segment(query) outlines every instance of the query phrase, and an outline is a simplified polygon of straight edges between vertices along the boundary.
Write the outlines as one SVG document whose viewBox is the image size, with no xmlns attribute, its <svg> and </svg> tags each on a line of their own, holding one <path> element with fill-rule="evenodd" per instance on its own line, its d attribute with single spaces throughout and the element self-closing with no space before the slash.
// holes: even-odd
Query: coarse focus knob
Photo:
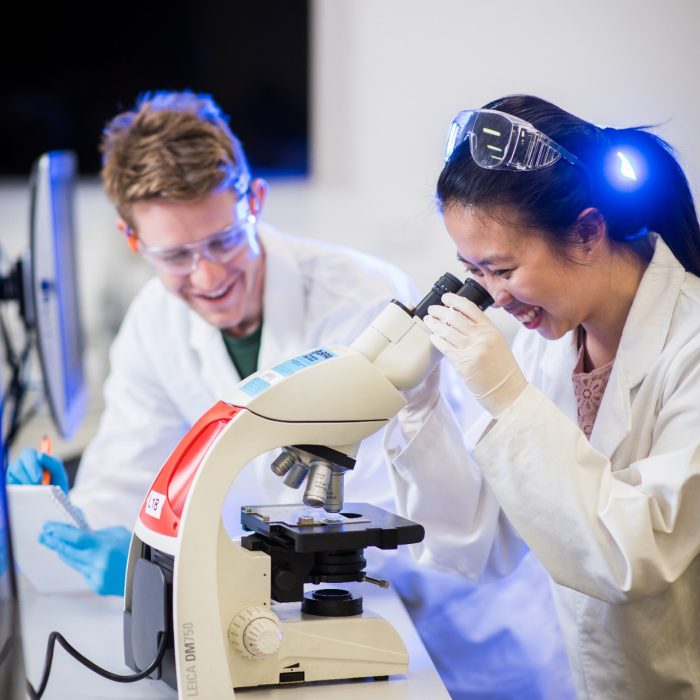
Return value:
<svg viewBox="0 0 700 700">
<path fill-rule="evenodd" d="M 280 649 L 282 637 L 282 631 L 279 619 L 271 610 L 262 606 L 250 606 L 237 614 L 231 623 L 228 630 L 229 641 L 237 652 L 247 658 L 261 658 L 273 655 Z"/>
</svg>

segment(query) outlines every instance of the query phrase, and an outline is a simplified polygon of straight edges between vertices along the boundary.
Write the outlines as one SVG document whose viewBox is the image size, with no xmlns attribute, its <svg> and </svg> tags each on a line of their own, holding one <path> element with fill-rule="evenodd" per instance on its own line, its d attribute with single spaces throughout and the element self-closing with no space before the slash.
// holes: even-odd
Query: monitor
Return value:
<svg viewBox="0 0 700 700">
<path fill-rule="evenodd" d="M 84 340 L 77 283 L 76 237 L 74 223 L 74 205 L 77 175 L 77 165 L 74 153 L 67 151 L 54 151 L 43 154 L 34 165 L 31 182 L 30 247 L 30 287 L 37 344 L 44 382 L 45 393 L 54 423 L 59 433 L 65 438 L 71 437 L 84 417 L 87 404 L 87 395 L 83 361 Z"/>
</svg>

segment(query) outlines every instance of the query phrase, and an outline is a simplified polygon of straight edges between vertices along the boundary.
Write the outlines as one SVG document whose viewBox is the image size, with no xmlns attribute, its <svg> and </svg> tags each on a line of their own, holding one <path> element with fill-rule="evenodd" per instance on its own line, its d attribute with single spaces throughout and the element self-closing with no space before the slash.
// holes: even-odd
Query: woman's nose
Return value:
<svg viewBox="0 0 700 700">
<path fill-rule="evenodd" d="M 487 286 L 487 290 L 494 300 L 493 307 L 500 308 L 505 306 L 512 302 L 513 298 L 502 281 L 498 280 L 492 280 Z"/>
</svg>

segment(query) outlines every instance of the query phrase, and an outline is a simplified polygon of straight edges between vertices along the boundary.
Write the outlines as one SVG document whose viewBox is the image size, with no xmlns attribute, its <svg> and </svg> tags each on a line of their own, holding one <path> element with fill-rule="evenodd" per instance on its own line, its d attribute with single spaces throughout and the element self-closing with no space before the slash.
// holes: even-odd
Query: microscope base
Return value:
<svg viewBox="0 0 700 700">
<path fill-rule="evenodd" d="M 232 685 L 236 688 L 264 685 L 391 676 L 408 672 L 408 655 L 405 645 L 392 625 L 382 617 L 370 611 L 351 617 L 323 617 L 301 613 L 298 604 L 286 603 L 271 606 L 282 624 L 282 644 L 277 653 L 269 657 L 243 659 L 231 649 Z"/>
</svg>

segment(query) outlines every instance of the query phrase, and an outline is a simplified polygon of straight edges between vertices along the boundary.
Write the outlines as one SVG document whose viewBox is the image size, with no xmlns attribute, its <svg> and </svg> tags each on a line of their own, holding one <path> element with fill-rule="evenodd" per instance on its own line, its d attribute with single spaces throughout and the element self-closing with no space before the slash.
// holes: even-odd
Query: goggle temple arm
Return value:
<svg viewBox="0 0 700 700">
<path fill-rule="evenodd" d="M 124 233 L 128 245 L 132 252 L 137 253 L 139 252 L 139 242 L 137 237 L 133 230 L 129 226 L 128 225 L 124 231 Z"/>
</svg>

